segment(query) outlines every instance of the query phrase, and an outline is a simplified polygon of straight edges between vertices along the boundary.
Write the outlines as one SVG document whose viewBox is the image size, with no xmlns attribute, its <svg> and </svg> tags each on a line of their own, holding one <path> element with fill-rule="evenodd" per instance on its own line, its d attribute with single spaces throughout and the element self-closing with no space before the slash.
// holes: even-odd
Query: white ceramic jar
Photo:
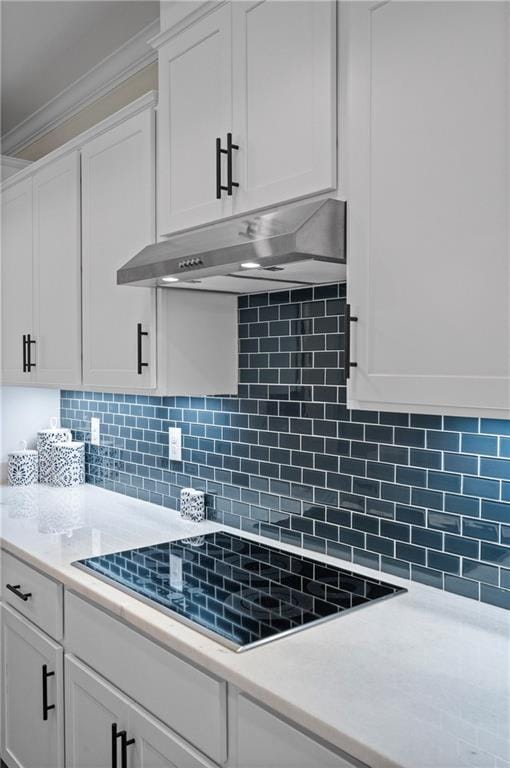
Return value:
<svg viewBox="0 0 510 768">
<path fill-rule="evenodd" d="M 51 473 L 49 479 L 50 484 L 57 487 L 72 487 L 85 483 L 85 446 L 83 442 L 78 442 L 66 441 L 49 445 L 49 459 L 51 466 Z"/>
<path fill-rule="evenodd" d="M 39 480 L 41 483 L 52 484 L 52 459 L 50 451 L 52 446 L 59 443 L 71 441 L 72 437 L 71 430 L 64 428 L 59 428 L 53 426 L 49 429 L 40 430 L 37 434 L 37 448 L 39 455 Z"/>
<path fill-rule="evenodd" d="M 38 482 L 38 451 L 26 448 L 26 441 L 21 441 L 20 450 L 8 453 L 8 481 L 9 485 L 22 486 L 32 485 Z"/>
</svg>

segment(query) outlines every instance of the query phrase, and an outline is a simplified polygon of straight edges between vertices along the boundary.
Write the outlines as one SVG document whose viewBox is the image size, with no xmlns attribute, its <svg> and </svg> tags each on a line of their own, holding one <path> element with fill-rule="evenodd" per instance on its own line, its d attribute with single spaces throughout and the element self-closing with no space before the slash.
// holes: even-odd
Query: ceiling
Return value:
<svg viewBox="0 0 510 768">
<path fill-rule="evenodd" d="M 1 0 L 1 111 L 2 135 L 13 129 L 152 22 L 159 17 L 159 3 L 148 0 Z"/>
</svg>

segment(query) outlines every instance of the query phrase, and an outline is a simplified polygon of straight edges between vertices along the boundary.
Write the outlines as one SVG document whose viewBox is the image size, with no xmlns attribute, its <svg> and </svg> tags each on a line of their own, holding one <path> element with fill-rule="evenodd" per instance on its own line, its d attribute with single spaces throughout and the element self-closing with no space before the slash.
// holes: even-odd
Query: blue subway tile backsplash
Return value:
<svg viewBox="0 0 510 768">
<path fill-rule="evenodd" d="M 86 442 L 86 482 L 177 509 L 181 487 L 190 485 L 205 491 L 208 516 L 238 529 L 263 534 L 277 541 L 295 544 L 504 608 L 510 608 L 510 421 L 491 419 L 348 410 L 342 371 L 345 283 L 239 298 L 239 348 L 240 382 L 238 397 L 167 397 L 70 391 L 61 391 L 61 423 Z M 183 462 L 168 461 L 168 427 L 180 426 L 183 434 Z M 101 418 L 102 446 L 90 445 L 90 417 Z"/>
</svg>

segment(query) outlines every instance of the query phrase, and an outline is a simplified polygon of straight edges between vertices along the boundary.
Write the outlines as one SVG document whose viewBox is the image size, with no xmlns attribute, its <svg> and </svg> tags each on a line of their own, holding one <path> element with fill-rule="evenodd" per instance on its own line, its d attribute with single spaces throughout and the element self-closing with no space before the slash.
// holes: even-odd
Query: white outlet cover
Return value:
<svg viewBox="0 0 510 768">
<path fill-rule="evenodd" d="M 169 428 L 169 459 L 172 461 L 182 461 L 182 432 L 180 428 Z"/>
<path fill-rule="evenodd" d="M 100 445 L 100 419 L 96 417 L 91 417 L 90 427 L 91 431 L 91 444 L 96 445 Z"/>
</svg>

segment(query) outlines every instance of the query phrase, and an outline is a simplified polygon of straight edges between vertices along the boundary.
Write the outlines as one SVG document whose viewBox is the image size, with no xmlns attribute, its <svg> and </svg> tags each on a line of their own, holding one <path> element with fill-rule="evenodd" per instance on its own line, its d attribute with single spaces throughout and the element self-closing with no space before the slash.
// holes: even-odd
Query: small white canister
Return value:
<svg viewBox="0 0 510 768">
<path fill-rule="evenodd" d="M 27 443 L 23 439 L 20 443 L 20 450 L 8 453 L 8 481 L 9 485 L 18 486 L 23 486 L 32 485 L 38 482 L 38 452 L 35 450 L 26 449 Z"/>
<path fill-rule="evenodd" d="M 180 494 L 180 514 L 182 518 L 196 522 L 202 521 L 205 517 L 205 495 L 203 491 L 192 489 L 194 488 L 182 488 Z"/>
<path fill-rule="evenodd" d="M 50 421 L 51 425 L 50 429 L 39 430 L 37 438 L 37 448 L 39 455 L 39 482 L 44 483 L 51 484 L 52 480 L 52 458 L 50 454 L 51 447 L 55 444 L 73 440 L 71 430 L 64 428 L 56 428 L 57 420 L 54 416 Z"/>
<path fill-rule="evenodd" d="M 75 442 L 69 441 L 67 442 L 55 443 L 49 446 L 49 456 L 51 467 L 51 473 L 49 477 L 49 482 L 52 486 L 61 487 L 72 487 L 85 483 L 85 446 L 83 442 Z"/>
</svg>

